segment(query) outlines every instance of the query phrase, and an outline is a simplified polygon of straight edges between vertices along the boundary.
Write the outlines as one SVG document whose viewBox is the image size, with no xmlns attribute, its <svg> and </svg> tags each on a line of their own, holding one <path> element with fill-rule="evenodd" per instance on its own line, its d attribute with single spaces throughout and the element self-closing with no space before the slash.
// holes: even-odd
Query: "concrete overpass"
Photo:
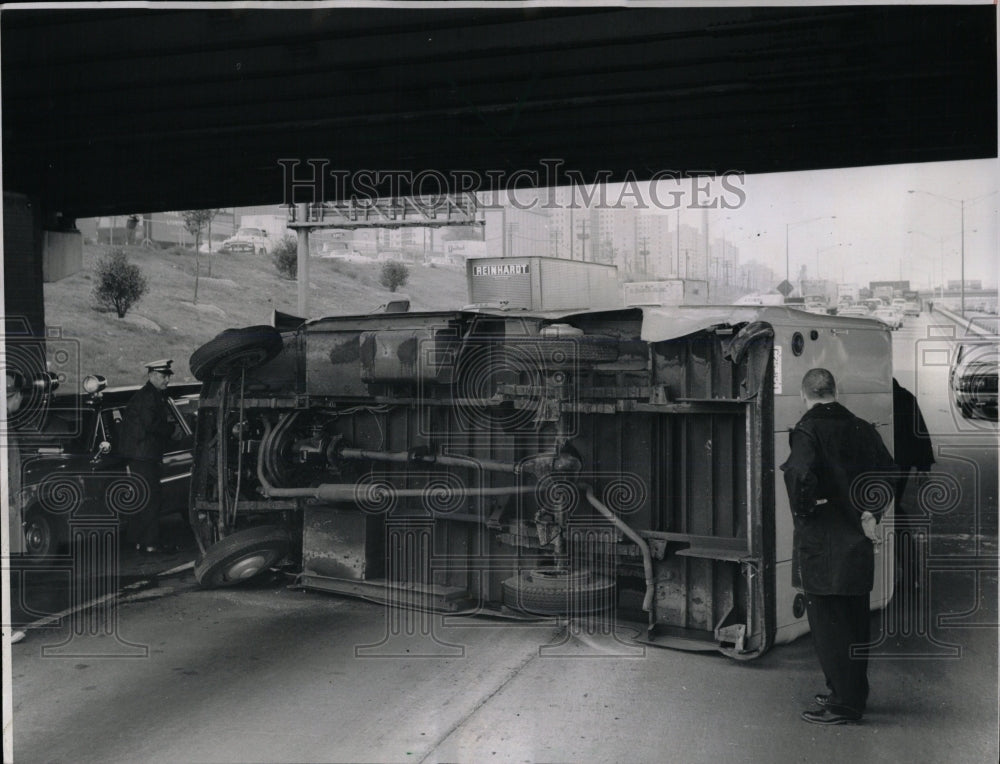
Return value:
<svg viewBox="0 0 1000 764">
<path fill-rule="evenodd" d="M 287 194 L 281 160 L 327 159 L 326 171 L 394 170 L 476 174 L 488 185 L 502 185 L 517 170 L 541 171 L 549 158 L 587 179 L 649 178 L 658 171 L 774 171 L 996 157 L 996 6 L 605 9 L 601 8 L 315 9 L 308 10 L 24 9 L 7 6 L 0 15 L 6 313 L 27 316 L 36 334 L 44 324 L 41 266 L 45 247 L 79 247 L 75 217 L 269 203 Z M 310 201 L 306 183 L 294 201 Z"/>
</svg>

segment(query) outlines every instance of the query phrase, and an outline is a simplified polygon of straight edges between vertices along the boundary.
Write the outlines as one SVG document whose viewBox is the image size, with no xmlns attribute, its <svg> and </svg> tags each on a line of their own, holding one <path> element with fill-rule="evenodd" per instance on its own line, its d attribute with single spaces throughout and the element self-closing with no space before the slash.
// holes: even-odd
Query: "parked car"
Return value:
<svg viewBox="0 0 1000 764">
<path fill-rule="evenodd" d="M 252 254 L 266 255 L 273 247 L 271 239 L 265 230 L 258 228 L 240 228 L 233 236 L 223 242 L 219 251 L 230 253 L 246 252 Z"/>
<path fill-rule="evenodd" d="M 67 545 L 72 521 L 124 519 L 135 503 L 136 493 L 115 446 L 125 407 L 139 386 L 105 389 L 102 377 L 88 377 L 84 382 L 85 394 L 52 395 L 41 427 L 19 446 L 22 468 L 22 501 L 18 503 L 23 531 L 23 548 L 26 555 L 43 556 L 59 553 Z M 181 384 L 168 387 L 169 413 L 178 438 L 163 459 L 163 512 L 187 511 L 192 459 L 193 435 L 200 384 Z M 118 518 L 108 510 L 117 506 L 123 510 Z"/>
<path fill-rule="evenodd" d="M 226 254 L 256 254 L 256 245 L 251 241 L 229 239 L 223 242 L 220 246 L 218 252 Z"/>
<path fill-rule="evenodd" d="M 973 326 L 991 333 L 977 334 L 972 330 L 957 344 L 950 371 L 949 384 L 953 401 L 963 417 L 998 420 L 998 367 L 1000 363 L 1000 338 L 997 334 L 996 319 L 973 320 Z"/>
</svg>

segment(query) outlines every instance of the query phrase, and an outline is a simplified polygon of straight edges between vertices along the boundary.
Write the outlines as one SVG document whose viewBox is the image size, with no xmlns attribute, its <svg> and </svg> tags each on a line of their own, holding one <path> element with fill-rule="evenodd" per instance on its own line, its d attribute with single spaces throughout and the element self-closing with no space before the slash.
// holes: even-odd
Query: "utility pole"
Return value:
<svg viewBox="0 0 1000 764">
<path fill-rule="evenodd" d="M 502 250 L 502 257 L 508 257 L 507 240 L 506 206 L 504 205 L 502 208 L 501 242 Z"/>
<path fill-rule="evenodd" d="M 648 266 L 648 257 L 649 253 L 648 246 L 648 237 L 642 237 L 640 240 L 640 249 L 638 253 L 643 259 L 643 273 L 648 277 L 649 273 Z"/>
<path fill-rule="evenodd" d="M 505 249 L 506 253 L 506 256 L 513 256 L 513 232 L 519 229 L 519 222 L 512 222 L 507 224 L 507 229 L 504 235 L 507 237 L 507 241 Z"/>
<path fill-rule="evenodd" d="M 581 232 L 576 236 L 581 242 L 581 260 L 586 262 L 586 242 L 589 238 L 589 234 L 587 234 L 587 229 L 588 221 L 584 220 L 580 222 Z"/>
<path fill-rule="evenodd" d="M 550 246 L 551 257 L 559 257 L 561 238 L 561 231 L 555 228 L 551 228 L 549 234 Z"/>
<path fill-rule="evenodd" d="M 674 250 L 675 254 L 674 270 L 674 274 L 679 277 L 680 273 L 681 254 L 680 245 L 680 207 L 678 206 L 676 215 L 675 240 L 675 246 Z"/>
<path fill-rule="evenodd" d="M 574 231 L 575 233 L 574 224 L 573 206 L 572 208 L 573 199 L 571 198 L 569 225 L 570 253 L 570 260 L 575 259 L 574 254 Z"/>
<path fill-rule="evenodd" d="M 961 208 L 961 302 L 960 315 L 964 320 L 965 316 L 965 292 L 966 288 L 965 279 L 965 228 L 964 217 L 965 199 L 960 200 Z"/>
</svg>

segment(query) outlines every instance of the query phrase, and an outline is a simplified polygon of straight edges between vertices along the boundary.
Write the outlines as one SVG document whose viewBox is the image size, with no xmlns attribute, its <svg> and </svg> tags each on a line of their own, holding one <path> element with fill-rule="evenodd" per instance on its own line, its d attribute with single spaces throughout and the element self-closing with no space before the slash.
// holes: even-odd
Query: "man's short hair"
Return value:
<svg viewBox="0 0 1000 764">
<path fill-rule="evenodd" d="M 809 399 L 822 399 L 835 397 L 837 392 L 835 379 L 830 371 L 822 368 L 813 368 L 804 375 L 801 386 L 803 392 Z"/>
</svg>

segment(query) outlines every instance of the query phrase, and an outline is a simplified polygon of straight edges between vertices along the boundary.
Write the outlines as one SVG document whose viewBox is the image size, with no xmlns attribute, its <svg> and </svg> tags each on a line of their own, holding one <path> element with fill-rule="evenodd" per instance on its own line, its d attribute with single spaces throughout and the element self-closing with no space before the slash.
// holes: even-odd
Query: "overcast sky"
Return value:
<svg viewBox="0 0 1000 764">
<path fill-rule="evenodd" d="M 998 278 L 998 160 L 984 160 L 855 168 L 747 176 L 743 185 L 745 201 L 738 209 L 710 211 L 711 238 L 728 231 L 726 238 L 740 248 L 741 261 L 755 259 L 772 267 L 780 275 L 784 275 L 786 224 L 788 229 L 790 271 L 793 277 L 804 263 L 813 278 L 818 264 L 820 277 L 859 282 L 895 279 L 900 276 L 924 287 L 933 272 L 933 284 L 940 283 L 943 248 L 944 279 L 958 279 L 961 267 L 961 199 L 965 199 L 965 277 L 996 285 Z M 682 210 L 683 222 L 699 226 L 700 211 Z M 927 193 L 907 193 L 911 189 Z"/>
<path fill-rule="evenodd" d="M 907 280 L 920 289 L 961 278 L 962 203 L 965 199 L 965 278 L 997 286 L 1000 233 L 998 225 L 1000 163 L 994 159 L 866 167 L 784 173 L 674 180 L 670 171 L 663 171 L 666 179 L 600 186 L 587 177 L 578 182 L 574 197 L 578 206 L 642 206 L 648 213 L 667 215 L 671 232 L 679 221 L 700 231 L 707 214 L 710 240 L 724 238 L 739 250 L 741 264 L 754 260 L 772 268 L 779 279 L 785 277 L 787 241 L 789 275 L 795 281 L 803 264 L 809 277 L 863 284 L 875 280 Z M 570 198 L 570 186 L 563 183 L 554 198 L 548 191 L 533 192 L 519 188 L 506 194 L 507 205 L 547 206 L 566 207 Z M 492 235 L 499 236 L 498 220 Z"/>
</svg>

